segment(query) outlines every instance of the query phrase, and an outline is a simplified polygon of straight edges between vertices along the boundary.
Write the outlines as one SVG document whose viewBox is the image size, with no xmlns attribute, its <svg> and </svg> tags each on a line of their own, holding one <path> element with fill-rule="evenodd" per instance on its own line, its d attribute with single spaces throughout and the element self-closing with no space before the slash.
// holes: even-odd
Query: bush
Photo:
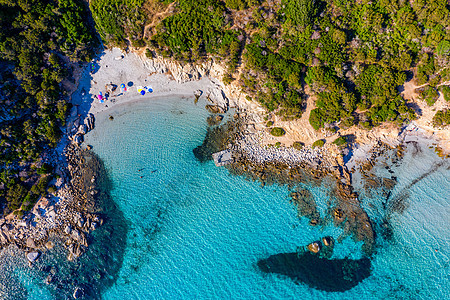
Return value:
<svg viewBox="0 0 450 300">
<path fill-rule="evenodd" d="M 444 98 L 446 101 L 450 101 L 450 86 L 444 85 L 445 86 L 440 86 L 439 89 L 442 94 L 443 94 Z"/>
<path fill-rule="evenodd" d="M 44 163 L 41 168 L 40 167 L 37 171 L 37 174 L 43 175 L 44 174 L 48 174 L 52 172 L 53 170 L 52 166 L 46 163 Z"/>
<path fill-rule="evenodd" d="M 430 106 L 434 105 L 434 104 L 437 100 L 439 96 L 439 95 L 436 89 L 430 86 L 426 86 L 423 90 L 419 92 L 422 99 Z"/>
<path fill-rule="evenodd" d="M 226 72 L 223 76 L 222 80 L 225 85 L 229 85 L 230 83 L 234 81 L 234 79 L 231 74 L 227 73 Z"/>
<path fill-rule="evenodd" d="M 146 46 L 146 42 L 142 39 L 137 39 L 139 40 L 133 40 L 132 42 L 132 46 L 136 48 L 144 47 Z"/>
<path fill-rule="evenodd" d="M 273 121 L 269 121 L 266 123 L 266 127 L 270 127 L 273 126 L 274 122 L 273 124 Z"/>
<path fill-rule="evenodd" d="M 281 142 L 276 142 L 275 145 L 276 149 L 277 148 L 281 147 Z"/>
<path fill-rule="evenodd" d="M 54 193 L 57 191 L 56 187 L 52 185 L 53 186 L 48 187 L 48 189 L 47 189 L 49 193 L 53 194 Z"/>
<path fill-rule="evenodd" d="M 433 122 L 432 120 L 434 126 L 445 126 L 450 124 L 450 110 L 440 110 L 439 112 L 438 110 L 433 118 Z"/>
<path fill-rule="evenodd" d="M 270 132 L 271 135 L 278 137 L 285 135 L 285 133 L 286 133 L 284 129 L 280 127 L 274 127 Z"/>
<path fill-rule="evenodd" d="M 339 137 L 333 141 L 333 145 L 334 144 L 338 146 L 341 146 L 346 145 L 347 141 L 346 137 L 345 136 L 341 136 Z"/>
<path fill-rule="evenodd" d="M 301 150 L 304 146 L 305 144 L 303 142 L 297 141 L 295 142 L 294 142 L 292 146 L 294 149 Z"/>
<path fill-rule="evenodd" d="M 326 142 L 322 139 L 316 141 L 312 144 L 312 148 L 321 147 L 323 147 L 325 143 Z"/>
</svg>

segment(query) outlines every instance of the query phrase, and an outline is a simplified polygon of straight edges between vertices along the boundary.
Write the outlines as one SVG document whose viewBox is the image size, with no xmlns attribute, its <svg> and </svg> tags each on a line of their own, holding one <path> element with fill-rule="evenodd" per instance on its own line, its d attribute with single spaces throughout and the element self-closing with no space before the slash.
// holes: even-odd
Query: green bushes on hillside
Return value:
<svg viewBox="0 0 450 300">
<path fill-rule="evenodd" d="M 93 48 L 96 44 L 86 18 L 88 11 L 81 0 L 37 0 L 33 2 L 5 0 L 0 2 L 0 52 L 2 56 L 0 75 L 0 182 L 5 188 L 0 190 L 0 202 L 4 202 L 10 211 L 20 207 L 39 177 L 36 173 L 44 174 L 52 172 L 52 168 L 46 166 L 37 170 L 31 168 L 32 165 L 41 165 L 44 150 L 48 155 L 59 141 L 61 134 L 60 128 L 64 125 L 69 106 L 63 82 L 71 75 L 70 62 L 89 60 L 93 55 Z M 18 177 L 19 171 L 26 172 L 26 177 Z M 30 196 L 26 200 L 32 204 L 34 198 Z M 46 192 L 40 189 L 41 194 Z"/>
<path fill-rule="evenodd" d="M 271 135 L 278 137 L 285 135 L 286 131 L 283 128 L 279 127 L 273 127 L 270 132 Z"/>
<path fill-rule="evenodd" d="M 440 110 L 435 113 L 435 114 L 432 121 L 434 126 L 446 126 L 450 124 L 450 110 Z"/>
<path fill-rule="evenodd" d="M 312 148 L 321 147 L 323 147 L 325 143 L 325 141 L 321 139 L 316 141 L 312 144 Z"/>
</svg>

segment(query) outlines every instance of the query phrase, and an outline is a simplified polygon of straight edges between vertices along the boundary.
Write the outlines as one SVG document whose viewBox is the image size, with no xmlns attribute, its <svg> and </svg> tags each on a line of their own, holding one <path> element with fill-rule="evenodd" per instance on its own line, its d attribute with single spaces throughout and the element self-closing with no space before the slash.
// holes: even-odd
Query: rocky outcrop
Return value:
<svg viewBox="0 0 450 300">
<path fill-rule="evenodd" d="M 227 72 L 226 68 L 221 65 L 221 62 L 217 62 L 211 58 L 197 64 L 189 63 L 182 63 L 171 59 L 167 59 L 156 55 L 150 58 L 149 58 L 141 54 L 140 58 L 143 63 L 148 69 L 150 73 L 166 74 L 172 77 L 176 82 L 181 83 L 198 80 L 204 77 L 208 77 L 214 82 L 216 86 L 214 89 L 208 90 L 207 94 L 211 94 L 211 99 L 218 102 L 214 103 L 220 106 L 226 111 L 229 107 L 241 107 L 249 104 L 250 102 L 246 100 L 245 96 L 242 92 L 241 88 L 237 83 L 237 81 L 225 86 L 221 81 L 224 76 Z"/>
<path fill-rule="evenodd" d="M 79 146 L 84 142 L 84 135 L 86 134 L 93 129 L 94 129 L 95 125 L 95 118 L 93 114 L 89 113 L 84 120 L 82 124 L 80 124 L 80 122 L 79 118 L 76 118 L 73 123 L 73 125 L 72 132 L 76 132 L 71 136 L 69 134 L 69 139 L 75 144 Z"/>
<path fill-rule="evenodd" d="M 84 135 L 80 133 L 78 133 L 74 135 L 72 139 L 73 143 L 74 143 L 79 146 L 80 145 L 83 143 L 84 139 Z"/>
<path fill-rule="evenodd" d="M 39 252 L 31 252 L 27 254 L 27 258 L 29 262 L 33 262 L 37 260 L 39 258 L 40 254 Z"/>
<path fill-rule="evenodd" d="M 66 148 L 67 168 L 69 174 L 61 171 L 61 184 L 56 196 L 58 201 L 55 201 L 52 197 L 40 198 L 31 212 L 20 218 L 13 215 L 0 219 L 0 248 L 13 244 L 22 249 L 30 252 L 26 255 L 30 263 L 46 252 L 54 248 L 54 240 L 62 239 L 69 250 L 69 259 L 75 259 L 80 256 L 87 250 L 89 234 L 103 224 L 103 219 L 97 214 L 96 201 L 91 192 L 96 190 L 96 181 L 91 181 L 92 178 L 96 178 L 98 174 L 85 174 L 88 168 L 87 164 L 90 160 L 85 158 L 88 152 L 70 143 Z"/>
<path fill-rule="evenodd" d="M 87 129 L 86 133 L 94 129 L 95 125 L 95 118 L 93 114 L 91 113 L 90 112 L 84 120 L 84 124 L 87 128 Z"/>
<path fill-rule="evenodd" d="M 316 242 L 310 243 L 307 247 L 308 250 L 312 253 L 318 253 L 321 249 L 320 241 L 319 243 L 318 241 Z"/>
<path fill-rule="evenodd" d="M 223 91 L 219 89 L 210 89 L 212 88 L 208 89 L 207 99 L 213 104 L 219 108 L 218 114 L 219 113 L 223 113 L 227 111 L 229 107 L 229 102 L 225 95 Z"/>
</svg>

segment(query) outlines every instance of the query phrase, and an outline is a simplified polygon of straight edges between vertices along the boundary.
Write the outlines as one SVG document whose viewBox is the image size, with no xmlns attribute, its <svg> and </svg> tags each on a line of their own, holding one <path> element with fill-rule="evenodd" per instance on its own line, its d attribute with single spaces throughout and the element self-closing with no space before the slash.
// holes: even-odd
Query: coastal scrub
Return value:
<svg viewBox="0 0 450 300">
<path fill-rule="evenodd" d="M 275 127 L 271 129 L 270 134 L 277 137 L 281 137 L 281 136 L 285 135 L 286 131 L 283 128 L 279 127 Z"/>
</svg>

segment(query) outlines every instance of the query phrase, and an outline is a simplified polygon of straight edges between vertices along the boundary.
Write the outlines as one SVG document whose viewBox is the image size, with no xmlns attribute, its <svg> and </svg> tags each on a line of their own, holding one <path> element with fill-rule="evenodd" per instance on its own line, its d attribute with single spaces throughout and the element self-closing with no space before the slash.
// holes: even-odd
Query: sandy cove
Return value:
<svg viewBox="0 0 450 300">
<path fill-rule="evenodd" d="M 351 128 L 341 134 L 355 134 L 356 142 L 352 145 L 353 157 L 345 166 L 338 148 L 330 143 L 338 136 L 330 134 L 323 130 L 317 132 L 313 130 L 307 121 L 310 112 L 313 107 L 310 96 L 308 108 L 300 120 L 288 122 L 282 121 L 273 116 L 276 125 L 287 129 L 287 135 L 278 139 L 269 134 L 269 129 L 265 126 L 267 113 L 259 104 L 247 100 L 238 87 L 233 84 L 226 86 L 215 78 L 222 78 L 225 71 L 222 67 L 211 60 L 197 66 L 188 64 L 184 65 L 160 58 L 148 58 L 140 51 L 126 53 L 114 48 L 103 53 L 94 63 L 94 71 L 90 72 L 90 66 L 76 70 L 75 75 L 78 85 L 70 85 L 72 109 L 67 124 L 66 137 L 72 138 L 76 135 L 93 129 L 95 115 L 116 106 L 146 99 L 174 95 L 194 97 L 194 93 L 199 93 L 223 110 L 234 107 L 244 122 L 239 138 L 233 146 L 233 150 L 239 151 L 253 164 L 278 163 L 290 166 L 309 166 L 313 168 L 325 168 L 331 170 L 344 181 L 347 187 L 351 185 L 351 177 L 347 169 L 366 163 L 379 142 L 395 147 L 406 141 L 414 140 L 430 145 L 440 145 L 447 151 L 449 143 L 448 130 L 436 130 L 430 131 L 429 124 L 424 118 L 429 118 L 430 113 L 424 106 L 425 116 L 403 129 L 401 133 L 388 125 L 383 125 L 369 132 Z M 86 219 L 88 224 L 100 224 L 98 216 L 80 213 L 81 206 L 72 205 L 81 194 L 76 190 L 77 178 L 83 177 L 76 165 L 79 160 L 77 147 L 67 146 L 70 142 L 64 137 L 58 148 L 60 156 L 56 159 L 60 161 L 57 173 L 63 176 L 57 183 L 59 191 L 47 199 L 41 199 L 33 209 L 31 214 L 22 220 L 8 218 L 0 220 L 0 240 L 4 246 L 13 243 L 34 253 L 36 249 L 45 250 L 44 245 L 51 249 L 52 244 L 46 244 L 49 232 L 55 232 L 69 239 L 69 257 L 81 256 L 80 248 L 85 247 L 85 235 L 95 228 L 86 227 Z M 316 140 L 322 138 L 327 140 L 326 146 L 318 149 L 311 149 L 310 145 Z M 152 87 L 153 92 L 142 96 L 137 91 L 138 86 Z M 297 140 L 304 142 L 306 147 L 299 151 L 289 146 Z M 93 97 L 101 92 L 104 96 L 108 89 L 110 94 L 107 100 L 102 103 Z M 128 91 L 120 95 L 120 86 L 123 82 L 127 87 Z M 278 141 L 283 145 L 278 148 L 268 146 Z M 406 86 L 405 93 L 410 93 L 412 86 Z M 111 91 L 111 83 L 118 86 L 115 91 Z M 346 196 L 355 199 L 350 189 Z M 446 105 L 440 98 L 437 103 L 442 106 Z M 67 167 L 67 159 L 71 163 L 73 167 Z M 86 120 L 90 120 L 85 127 Z"/>
<path fill-rule="evenodd" d="M 422 112 L 422 116 L 407 127 L 400 129 L 391 124 L 383 124 L 369 131 L 360 129 L 355 126 L 335 134 L 323 129 L 315 131 L 309 123 L 309 115 L 314 106 L 314 96 L 309 97 L 306 110 L 300 119 L 292 121 L 284 121 L 275 115 L 268 113 L 257 103 L 248 100 L 235 83 L 224 85 L 220 80 L 226 72 L 222 66 L 211 59 L 199 65 L 183 64 L 160 57 L 146 58 L 145 48 L 127 53 L 115 48 L 105 51 L 95 63 L 95 71 L 90 75 L 89 68 L 85 69 L 77 91 L 72 96 L 72 102 L 75 106 L 71 113 L 71 121 L 75 120 L 75 127 L 69 121 L 68 134 L 73 135 L 81 121 L 76 122 L 77 116 L 85 117 L 89 112 L 95 116 L 98 112 L 104 111 L 118 104 L 124 104 L 145 99 L 172 95 L 193 96 L 196 91 L 200 91 L 213 102 L 224 109 L 235 107 L 246 119 L 245 135 L 243 139 L 244 150 L 258 162 L 279 159 L 292 162 L 308 160 L 314 152 L 333 161 L 337 158 L 340 164 L 340 151 L 332 142 L 341 135 L 354 135 L 355 141 L 351 144 L 354 153 L 352 165 L 365 161 L 370 155 L 370 150 L 380 142 L 396 147 L 409 138 L 421 140 L 430 145 L 437 145 L 446 153 L 450 153 L 450 131 L 445 128 L 437 129 L 431 127 L 432 111 L 449 107 L 442 95 L 431 109 L 417 99 L 412 82 L 405 83 L 403 94 L 405 98 L 415 101 Z M 318 139 L 324 139 L 326 143 L 324 148 L 312 151 L 308 146 L 302 152 L 289 147 L 296 141 L 300 141 L 309 146 Z M 271 136 L 265 122 L 268 115 L 276 125 L 286 129 L 286 135 L 282 137 Z M 112 92 L 107 101 L 101 103 L 93 97 L 101 92 L 105 95 L 109 83 L 117 85 L 116 91 Z M 138 86 L 152 87 L 153 93 L 142 96 L 136 91 Z M 129 90 L 120 96 L 120 86 L 123 82 Z M 267 146 L 280 142 L 282 146 L 276 149 Z M 132 86 L 127 86 L 130 81 Z"/>
</svg>

